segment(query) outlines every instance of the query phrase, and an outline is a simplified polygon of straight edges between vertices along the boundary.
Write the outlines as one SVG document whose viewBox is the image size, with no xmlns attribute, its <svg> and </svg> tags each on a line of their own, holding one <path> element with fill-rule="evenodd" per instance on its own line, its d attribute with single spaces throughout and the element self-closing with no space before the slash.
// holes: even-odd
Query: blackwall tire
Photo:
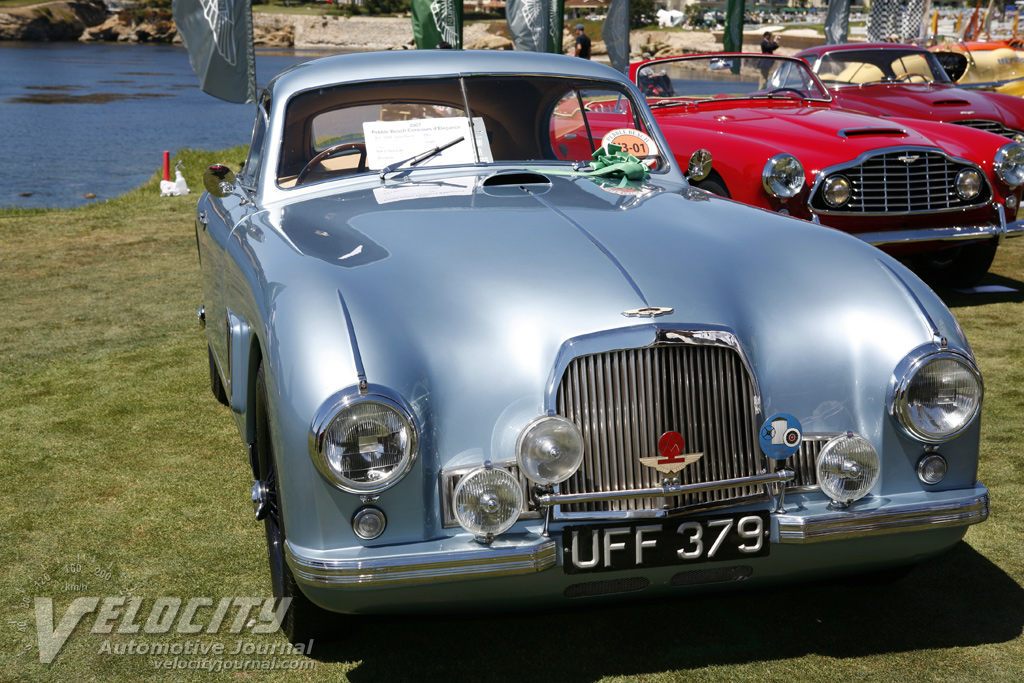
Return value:
<svg viewBox="0 0 1024 683">
<path fill-rule="evenodd" d="M 285 530 L 277 493 L 277 465 L 274 455 L 270 421 L 267 406 L 267 391 L 264 371 L 261 365 L 257 374 L 255 411 L 256 423 L 256 450 L 260 464 L 261 480 L 265 488 L 268 513 L 264 519 L 266 542 L 272 588 L 275 599 L 290 598 L 291 602 L 281 622 L 282 630 L 290 642 L 297 643 L 312 640 L 334 640 L 340 637 L 344 616 L 327 611 L 312 603 L 301 591 L 285 558 Z"/>
</svg>

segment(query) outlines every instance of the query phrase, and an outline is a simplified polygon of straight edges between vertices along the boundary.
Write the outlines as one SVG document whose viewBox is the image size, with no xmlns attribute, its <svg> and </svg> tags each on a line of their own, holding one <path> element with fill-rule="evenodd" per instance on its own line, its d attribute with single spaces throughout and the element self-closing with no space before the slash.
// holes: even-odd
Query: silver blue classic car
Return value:
<svg viewBox="0 0 1024 683">
<path fill-rule="evenodd" d="M 273 591 L 282 601 L 283 629 L 293 641 L 342 633 L 347 615 L 568 604 L 631 595 L 669 598 L 709 587 L 748 586 L 852 573 L 897 571 L 948 549 L 989 514 L 988 492 L 977 478 L 982 381 L 966 337 L 939 297 L 896 260 L 847 234 L 710 195 L 686 181 L 707 176 L 707 159 L 696 153 L 689 169 L 679 169 L 639 90 L 620 74 L 592 61 L 542 54 L 442 50 L 341 55 L 299 65 L 275 77 L 259 98 L 249 156 L 238 173 L 221 164 L 208 169 L 196 219 L 212 389 L 232 412 L 251 459 L 255 516 L 264 522 Z"/>
</svg>

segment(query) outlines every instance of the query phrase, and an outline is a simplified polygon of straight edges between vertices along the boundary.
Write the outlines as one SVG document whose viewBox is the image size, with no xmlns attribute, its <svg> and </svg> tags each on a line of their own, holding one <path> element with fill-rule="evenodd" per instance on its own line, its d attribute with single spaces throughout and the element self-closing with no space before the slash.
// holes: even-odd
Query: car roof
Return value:
<svg viewBox="0 0 1024 683">
<path fill-rule="evenodd" d="M 294 66 L 275 76 L 268 85 L 268 89 L 281 93 L 292 93 L 329 84 L 375 80 L 396 77 L 432 77 L 461 74 L 549 74 L 611 80 L 628 83 L 622 74 L 601 63 L 569 56 L 539 53 L 490 50 L 400 50 L 343 54 L 317 59 Z"/>
</svg>

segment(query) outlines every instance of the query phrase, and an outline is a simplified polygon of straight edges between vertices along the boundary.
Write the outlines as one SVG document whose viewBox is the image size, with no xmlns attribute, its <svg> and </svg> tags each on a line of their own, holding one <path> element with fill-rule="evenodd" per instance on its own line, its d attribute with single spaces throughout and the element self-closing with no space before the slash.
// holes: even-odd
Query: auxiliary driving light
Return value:
<svg viewBox="0 0 1024 683">
<path fill-rule="evenodd" d="M 839 175 L 830 177 L 825 182 L 823 192 L 823 197 L 826 203 L 833 208 L 837 208 L 843 206 L 849 201 L 852 194 L 851 182 L 844 176 Z"/>
<path fill-rule="evenodd" d="M 878 453 L 868 440 L 852 432 L 831 439 L 823 448 L 816 459 L 816 470 L 818 482 L 822 490 L 838 505 L 843 507 L 867 495 L 878 479 L 880 463 Z"/>
<path fill-rule="evenodd" d="M 503 533 L 515 523 L 522 509 L 524 498 L 523 491 L 516 477 L 506 470 L 492 467 L 489 464 L 471 471 L 462 478 L 454 490 L 452 508 L 456 520 L 463 529 L 485 542 L 489 542 L 493 536 Z"/>
<path fill-rule="evenodd" d="M 965 200 L 971 200 L 975 198 L 980 194 L 982 187 L 982 178 L 980 173 L 977 169 L 971 168 L 965 168 L 959 172 L 956 178 L 955 183 L 956 192 L 959 197 Z"/>
<path fill-rule="evenodd" d="M 565 418 L 554 414 L 537 418 L 525 428 L 518 439 L 516 449 L 517 461 L 523 473 L 532 481 L 545 485 L 553 485 L 564 481 L 574 474 L 582 462 L 584 449 L 582 434 L 576 424 Z"/>
</svg>

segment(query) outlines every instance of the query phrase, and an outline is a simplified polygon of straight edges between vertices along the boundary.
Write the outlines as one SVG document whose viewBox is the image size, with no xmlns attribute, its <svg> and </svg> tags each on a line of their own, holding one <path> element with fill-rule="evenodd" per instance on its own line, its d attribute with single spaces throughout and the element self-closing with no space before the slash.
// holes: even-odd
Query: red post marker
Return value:
<svg viewBox="0 0 1024 683">
<path fill-rule="evenodd" d="M 170 155 L 169 151 L 163 151 L 163 178 L 166 182 L 170 180 Z"/>
</svg>

